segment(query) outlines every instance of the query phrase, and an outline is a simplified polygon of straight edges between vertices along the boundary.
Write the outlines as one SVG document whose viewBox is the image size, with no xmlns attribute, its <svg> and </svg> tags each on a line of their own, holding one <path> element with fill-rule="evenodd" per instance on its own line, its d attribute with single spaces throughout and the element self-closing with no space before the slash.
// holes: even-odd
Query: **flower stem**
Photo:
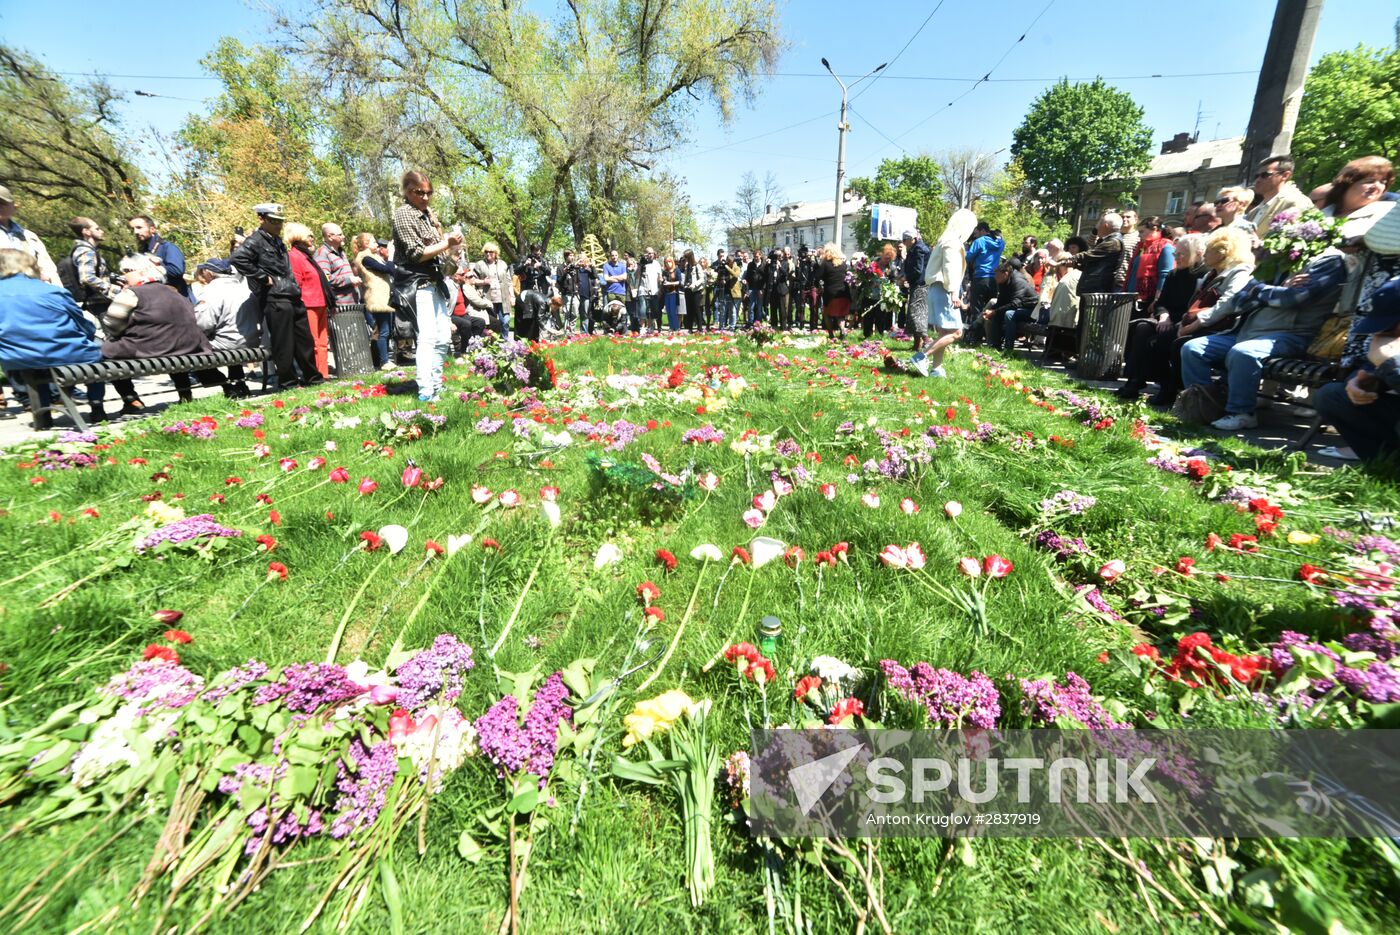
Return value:
<svg viewBox="0 0 1400 935">
<path fill-rule="evenodd" d="M 504 643 L 512 628 L 524 603 L 525 598 L 529 591 L 544 559 L 545 555 L 542 551 L 540 556 L 530 574 L 517 600 L 510 617 L 488 654 L 493 659 Z"/>
<path fill-rule="evenodd" d="M 349 620 L 371 582 L 377 578 L 380 568 L 389 557 L 389 553 L 385 553 L 381 558 L 379 566 L 375 568 L 373 573 L 367 575 L 345 610 L 333 635 L 328 648 L 326 659 L 327 664 L 334 663 L 341 641 Z"/>
<path fill-rule="evenodd" d="M 685 612 L 678 626 L 671 642 L 667 650 L 653 674 L 640 684 L 636 690 L 639 695 L 658 678 L 666 666 L 677 647 L 688 621 L 693 613 L 699 589 L 709 562 L 702 563 L 700 574 L 695 583 Z"/>
<path fill-rule="evenodd" d="M 748 582 L 745 593 L 735 625 L 734 631 L 737 636 L 737 628 L 741 626 L 747 611 L 755 574 L 751 567 L 748 574 Z M 706 673 L 715 666 L 723 656 L 725 648 L 733 642 L 733 638 L 728 638 L 721 645 L 714 655 L 706 662 L 701 671 Z"/>
</svg>

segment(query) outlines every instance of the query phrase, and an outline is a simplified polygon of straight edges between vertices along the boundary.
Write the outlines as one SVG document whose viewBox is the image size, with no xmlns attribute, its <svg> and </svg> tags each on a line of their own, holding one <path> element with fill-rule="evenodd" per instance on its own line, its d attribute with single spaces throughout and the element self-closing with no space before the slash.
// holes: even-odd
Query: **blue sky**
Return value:
<svg viewBox="0 0 1400 935">
<path fill-rule="evenodd" d="M 839 88 L 819 63 L 824 56 L 843 77 L 854 78 L 893 58 L 881 79 L 854 100 L 847 149 L 847 177 L 873 173 L 882 157 L 965 146 L 989 153 L 1006 146 L 1031 102 L 1057 76 L 1088 80 L 1101 74 L 1137 99 L 1160 141 L 1199 125 L 1202 139 L 1243 134 L 1274 8 L 1273 0 L 1184 0 L 1150 5 L 1129 0 L 1048 0 L 1011 0 L 932 0 L 878 5 L 827 0 L 791 0 L 782 7 L 782 26 L 789 45 L 774 75 L 755 86 L 753 106 L 740 106 L 732 124 L 723 127 L 712 108 L 699 109 L 690 122 L 691 139 L 679 139 L 662 164 L 684 180 L 693 204 L 700 208 L 730 198 L 743 171 L 775 171 L 789 200 L 830 200 L 834 189 Z M 216 81 L 200 80 L 199 60 L 222 34 L 253 43 L 267 38 L 266 14 L 241 0 L 204 0 L 191 6 L 149 7 L 143 15 L 109 0 L 0 0 L 0 36 L 37 55 L 54 70 L 143 76 L 111 78 L 114 87 L 165 96 L 127 98 L 128 129 L 137 134 L 150 127 L 169 132 L 218 89 Z M 1393 42 L 1392 7 L 1369 0 L 1327 0 L 1312 55 L 1366 44 L 1386 47 Z M 928 23 L 896 60 L 897 54 L 927 17 Z M 989 69 L 992 79 L 964 95 Z"/>
</svg>

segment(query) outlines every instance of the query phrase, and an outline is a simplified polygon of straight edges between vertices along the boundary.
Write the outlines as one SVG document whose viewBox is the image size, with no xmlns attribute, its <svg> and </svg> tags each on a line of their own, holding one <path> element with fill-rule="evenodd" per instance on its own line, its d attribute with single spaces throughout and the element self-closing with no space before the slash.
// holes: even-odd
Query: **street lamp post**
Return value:
<svg viewBox="0 0 1400 935">
<path fill-rule="evenodd" d="M 853 83 L 848 87 L 836 74 L 826 59 L 822 58 L 821 63 L 839 84 L 842 90 L 842 97 L 838 130 L 838 152 L 836 186 L 836 195 L 834 203 L 834 240 L 838 250 L 841 250 L 843 213 L 845 138 L 848 127 L 847 121 L 848 97 L 849 90 L 884 69 L 887 63 L 883 63 Z"/>
<path fill-rule="evenodd" d="M 981 161 L 985 158 L 991 158 L 1006 150 L 1004 147 L 989 154 L 978 154 L 972 161 L 966 173 L 966 180 L 962 194 L 963 203 L 961 207 L 972 208 L 972 188 L 976 178 Z"/>
</svg>

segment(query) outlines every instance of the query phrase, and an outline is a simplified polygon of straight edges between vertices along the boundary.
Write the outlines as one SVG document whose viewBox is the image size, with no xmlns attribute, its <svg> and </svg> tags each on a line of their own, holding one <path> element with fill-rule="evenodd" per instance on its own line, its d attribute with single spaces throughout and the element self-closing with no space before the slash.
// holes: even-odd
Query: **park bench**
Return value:
<svg viewBox="0 0 1400 935">
<path fill-rule="evenodd" d="M 1270 357 L 1263 362 L 1262 380 L 1273 381 L 1279 385 L 1281 391 L 1268 397 L 1275 401 L 1293 405 L 1308 406 L 1309 402 L 1282 391 L 1283 387 L 1304 387 L 1312 391 L 1341 378 L 1339 361 L 1308 358 Z M 1308 429 L 1304 435 L 1290 446 L 1294 450 L 1305 450 L 1324 427 L 1321 414 L 1315 411 Z"/>
<path fill-rule="evenodd" d="M 80 432 L 88 428 L 69 389 L 80 384 L 106 383 L 115 380 L 184 373 L 264 362 L 268 360 L 267 349 L 259 347 L 216 351 L 207 354 L 181 355 L 139 359 L 107 360 L 85 364 L 76 364 L 22 371 L 23 379 L 27 385 L 35 430 L 49 429 L 53 410 L 66 411 Z M 56 385 L 60 401 L 46 408 L 41 403 L 38 387 L 46 383 Z"/>
</svg>

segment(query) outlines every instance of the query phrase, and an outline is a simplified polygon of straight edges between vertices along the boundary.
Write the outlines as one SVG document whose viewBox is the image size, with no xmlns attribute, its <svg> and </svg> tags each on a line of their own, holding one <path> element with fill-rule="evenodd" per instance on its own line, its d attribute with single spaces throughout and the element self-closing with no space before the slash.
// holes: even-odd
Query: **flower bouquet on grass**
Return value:
<svg viewBox="0 0 1400 935">
<path fill-rule="evenodd" d="M 471 648 L 444 633 L 427 649 L 407 655 L 391 674 L 359 662 L 347 666 L 319 663 L 293 664 L 276 673 L 255 659 L 206 682 L 179 664 L 173 651 L 151 653 L 96 691 L 96 697 L 56 711 L 44 724 L 0 746 L 0 798 L 18 808 L 34 805 L 16 826 L 27 833 L 90 812 L 107 813 L 122 824 L 100 843 L 88 839 L 106 826 L 97 823 L 0 910 L 0 917 L 19 928 L 31 923 L 70 876 L 151 815 L 165 815 L 164 826 L 151 858 L 129 898 L 100 916 L 108 924 L 162 886 L 159 929 L 177 916 L 197 930 L 241 903 L 305 841 L 328 841 L 334 865 L 331 879 L 302 923 L 303 931 L 330 909 L 337 929 L 351 926 L 378 881 L 392 917 L 400 912 L 392 857 L 393 841 L 417 817 L 420 853 L 429 799 L 476 749 L 474 726 L 455 708 L 465 675 L 474 665 Z"/>
<path fill-rule="evenodd" d="M 508 395 L 524 387 L 551 389 L 555 386 L 555 364 L 527 342 L 510 338 L 498 338 L 493 332 L 484 337 L 471 339 L 462 359 L 470 372 L 486 379 L 500 395 Z"/>
<path fill-rule="evenodd" d="M 619 755 L 614 761 L 613 774 L 619 778 L 654 785 L 669 785 L 680 800 L 688 868 L 687 883 L 692 906 L 699 908 L 715 884 L 715 871 L 711 840 L 711 827 L 714 816 L 714 793 L 721 763 L 720 753 L 709 738 L 707 720 L 711 707 L 709 699 L 695 703 L 681 690 L 672 690 L 652 699 L 641 701 L 624 720 L 629 729 L 623 747 L 644 746 L 649 758 L 638 763 Z M 667 755 L 663 755 L 651 738 L 660 733 L 668 734 Z"/>
<path fill-rule="evenodd" d="M 746 333 L 748 338 L 755 344 L 761 347 L 771 342 L 776 338 L 777 332 L 772 326 L 760 320 L 754 322 Z"/>
</svg>

